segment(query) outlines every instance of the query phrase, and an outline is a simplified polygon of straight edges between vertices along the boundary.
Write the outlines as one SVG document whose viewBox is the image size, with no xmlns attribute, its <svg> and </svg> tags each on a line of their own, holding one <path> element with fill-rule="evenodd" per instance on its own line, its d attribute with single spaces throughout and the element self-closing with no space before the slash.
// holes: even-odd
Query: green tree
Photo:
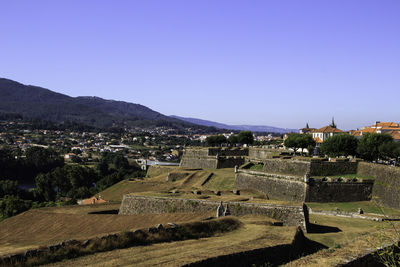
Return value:
<svg viewBox="0 0 400 267">
<path fill-rule="evenodd" d="M 4 197 L 6 195 L 12 195 L 17 196 L 18 194 L 18 181 L 10 180 L 0 180 L 0 198 Z"/>
<path fill-rule="evenodd" d="M 382 157 L 383 156 L 379 149 L 383 144 L 393 142 L 393 138 L 388 134 L 384 133 L 383 134 L 373 133 L 367 133 L 362 136 L 362 137 L 359 142 L 357 148 L 357 152 L 360 156 L 363 159 L 372 161 Z"/>
<path fill-rule="evenodd" d="M 316 143 L 314 139 L 313 139 L 311 135 L 307 134 L 301 134 L 301 135 L 297 137 L 298 147 L 302 149 L 302 155 L 304 149 L 307 149 L 310 155 L 312 153 L 315 147 Z"/>
<path fill-rule="evenodd" d="M 347 134 L 340 134 L 327 138 L 321 145 L 321 153 L 322 153 L 331 157 L 343 156 L 356 155 L 357 145 L 358 145 L 358 141 L 354 136 Z"/>
<path fill-rule="evenodd" d="M 254 137 L 252 132 L 250 131 L 241 131 L 238 135 L 238 137 L 239 143 L 244 144 L 250 145 L 253 144 L 254 140 Z"/>
<path fill-rule="evenodd" d="M 284 142 L 284 146 L 288 148 L 292 148 L 294 152 L 295 155 L 296 153 L 296 152 L 301 145 L 301 142 L 302 134 L 294 133 L 291 134 L 290 133 Z"/>
<path fill-rule="evenodd" d="M 109 166 L 107 162 L 104 160 L 102 158 L 96 166 L 96 168 L 99 173 L 99 175 L 103 177 L 109 174 Z"/>
<path fill-rule="evenodd" d="M 26 152 L 26 162 L 28 166 L 32 167 L 34 172 L 37 173 L 45 173 L 57 167 L 60 167 L 64 165 L 64 159 L 58 155 L 55 151 L 51 149 L 47 149 L 40 147 L 31 147 L 33 148 L 29 148 Z"/>
<path fill-rule="evenodd" d="M 400 143 L 398 143 L 391 141 L 393 142 L 386 142 L 379 146 L 378 151 L 379 149 L 380 156 L 381 158 L 386 160 L 395 159 L 397 160 L 400 155 Z"/>
<path fill-rule="evenodd" d="M 119 170 L 128 170 L 130 166 L 128 160 L 121 154 L 116 154 L 116 155 L 113 160 L 113 163 L 116 169 Z"/>
<path fill-rule="evenodd" d="M 207 145 L 212 146 L 219 146 L 223 144 L 223 143 L 227 143 L 227 140 L 225 136 L 223 135 L 214 135 L 206 138 L 206 141 Z"/>
<path fill-rule="evenodd" d="M 228 140 L 227 140 L 229 144 L 233 146 L 234 145 L 239 143 L 239 139 L 237 135 L 233 135 L 229 136 Z"/>
<path fill-rule="evenodd" d="M 19 198 L 18 196 L 14 196 L 6 195 L 4 198 L 0 199 L 0 213 L 4 218 L 10 217 L 27 210 L 32 206 L 32 202 L 28 200 L 24 200 Z"/>
<path fill-rule="evenodd" d="M 56 193 L 54 189 L 53 184 L 52 177 L 50 173 L 46 174 L 39 174 L 35 179 L 35 186 L 36 184 L 35 190 L 36 194 L 42 199 L 46 201 L 54 201 L 56 197 Z"/>
<path fill-rule="evenodd" d="M 0 149 L 0 179 L 15 179 L 16 177 L 16 173 L 18 170 L 17 164 L 17 160 L 14 157 L 12 151 L 8 148 L 4 148 Z"/>
<path fill-rule="evenodd" d="M 86 197 L 90 196 L 90 192 L 94 192 L 94 185 L 99 179 L 98 175 L 93 169 L 81 166 L 67 165 L 62 168 L 57 168 L 51 172 L 44 174 L 39 174 L 36 178 L 36 192 L 41 198 L 47 201 L 55 201 L 57 198 L 66 196 L 74 199 Z"/>
</svg>

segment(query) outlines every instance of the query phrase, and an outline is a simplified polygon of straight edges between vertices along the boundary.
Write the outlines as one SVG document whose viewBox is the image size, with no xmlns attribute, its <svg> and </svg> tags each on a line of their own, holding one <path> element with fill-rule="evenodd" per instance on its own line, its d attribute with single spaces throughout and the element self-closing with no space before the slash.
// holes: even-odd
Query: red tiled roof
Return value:
<svg viewBox="0 0 400 267">
<path fill-rule="evenodd" d="M 397 141 L 398 140 L 400 140 L 400 131 L 389 131 L 391 132 L 386 132 L 391 135 L 393 139 Z"/>
<path fill-rule="evenodd" d="M 318 137 L 314 137 L 316 138 L 313 138 L 316 143 L 323 143 L 323 141 Z"/>
<path fill-rule="evenodd" d="M 98 204 L 102 203 L 106 203 L 108 201 L 101 199 L 103 198 L 92 197 L 87 199 L 82 200 L 82 205 Z"/>
<path fill-rule="evenodd" d="M 323 127 L 319 129 L 312 131 L 314 133 L 345 133 L 341 130 L 330 126 L 327 126 Z"/>
<path fill-rule="evenodd" d="M 377 123 L 369 127 L 400 127 L 400 125 L 398 123 L 390 122 L 381 122 Z"/>
<path fill-rule="evenodd" d="M 374 128 L 366 127 L 362 129 L 361 132 L 364 133 L 375 133 L 376 131 L 376 129 Z"/>
<path fill-rule="evenodd" d="M 358 137 L 356 136 L 361 136 L 362 135 L 360 130 L 356 130 L 358 131 L 353 131 L 352 130 L 351 135 Z"/>
</svg>

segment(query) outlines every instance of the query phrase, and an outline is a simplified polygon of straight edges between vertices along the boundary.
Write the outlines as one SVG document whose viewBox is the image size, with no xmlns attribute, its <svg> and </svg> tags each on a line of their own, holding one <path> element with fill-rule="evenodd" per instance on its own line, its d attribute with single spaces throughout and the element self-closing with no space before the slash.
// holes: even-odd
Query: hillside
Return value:
<svg viewBox="0 0 400 267">
<path fill-rule="evenodd" d="M 271 126 L 249 125 L 230 125 L 212 121 L 199 119 L 195 118 L 187 118 L 174 115 L 170 116 L 170 117 L 191 123 L 204 126 L 210 127 L 214 127 L 218 129 L 225 129 L 239 131 L 265 132 L 276 133 L 298 132 L 297 131 L 299 130 L 295 129 L 282 128 Z"/>
<path fill-rule="evenodd" d="M 25 85 L 8 79 L 0 78 L 0 113 L 13 113 L 22 115 L 25 118 L 38 119 L 62 123 L 67 122 L 77 122 L 92 126 L 103 128 L 115 126 L 118 127 L 143 126 L 168 126 L 174 128 L 190 127 L 202 129 L 206 128 L 166 116 L 142 105 L 119 101 L 111 100 L 107 100 L 97 97 L 72 97 L 43 88 L 37 86 Z"/>
</svg>

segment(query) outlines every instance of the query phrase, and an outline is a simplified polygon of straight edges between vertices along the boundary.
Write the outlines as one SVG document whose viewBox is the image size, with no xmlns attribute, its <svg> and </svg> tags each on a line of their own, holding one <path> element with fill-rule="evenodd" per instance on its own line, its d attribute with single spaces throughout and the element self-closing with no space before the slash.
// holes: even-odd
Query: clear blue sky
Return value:
<svg viewBox="0 0 400 267">
<path fill-rule="evenodd" d="M 91 0 L 80 1 L 66 0 L 30 1 L 2 0 L 0 4 L 0 76 L 28 84 L 37 85 L 73 96 L 90 95 L 142 104 L 167 115 L 176 115 L 206 119 L 233 124 L 254 124 L 296 128 L 303 127 L 307 121 L 311 127 L 321 127 L 328 124 L 333 115 L 340 129 L 351 129 L 370 124 L 377 120 L 400 122 L 400 0 L 333 0 L 329 1 L 287 0 L 228 0 L 173 0 L 109 1 Z"/>
</svg>

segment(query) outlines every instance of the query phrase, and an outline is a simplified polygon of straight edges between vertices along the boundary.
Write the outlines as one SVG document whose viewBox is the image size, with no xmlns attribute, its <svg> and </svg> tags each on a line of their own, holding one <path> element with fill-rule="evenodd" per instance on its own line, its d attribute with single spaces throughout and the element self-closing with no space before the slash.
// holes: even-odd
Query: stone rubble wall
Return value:
<svg viewBox="0 0 400 267">
<path fill-rule="evenodd" d="M 377 200 L 380 203 L 385 206 L 400 209 L 400 168 L 398 167 L 376 164 L 363 162 L 359 162 L 358 169 L 358 174 L 362 176 L 370 177 L 374 177 L 375 181 L 372 192 L 372 198 Z"/>
<path fill-rule="evenodd" d="M 124 195 L 120 208 L 119 213 L 121 215 L 148 213 L 177 213 L 216 212 L 220 202 L 216 201 L 193 199 L 168 198 L 164 197 L 137 196 L 133 195 Z M 285 225 L 290 226 L 299 226 L 306 232 L 308 222 L 306 222 L 303 209 L 307 209 L 307 207 L 299 206 L 285 206 L 268 204 L 233 202 L 228 202 L 231 215 L 236 216 L 252 214 L 264 215 L 280 221 Z"/>
</svg>

